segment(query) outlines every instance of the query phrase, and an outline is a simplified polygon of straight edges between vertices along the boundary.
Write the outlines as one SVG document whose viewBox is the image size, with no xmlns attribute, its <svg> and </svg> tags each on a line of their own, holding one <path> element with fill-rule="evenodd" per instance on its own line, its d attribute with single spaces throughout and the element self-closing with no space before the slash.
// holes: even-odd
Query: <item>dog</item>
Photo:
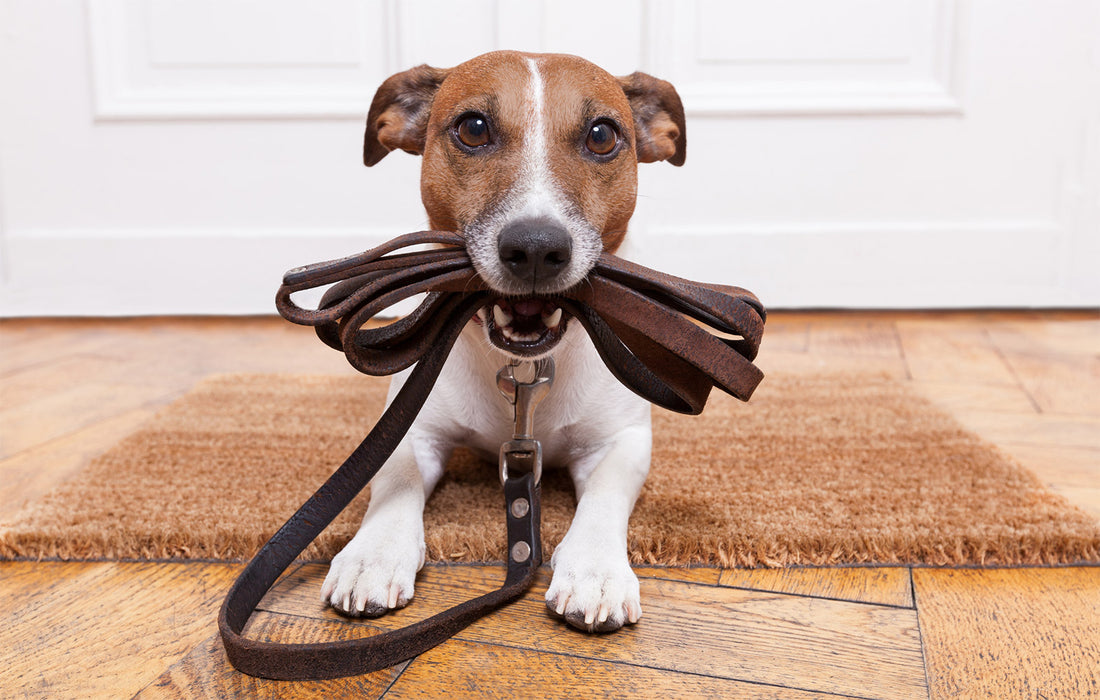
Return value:
<svg viewBox="0 0 1100 700">
<path fill-rule="evenodd" d="M 406 605 L 413 598 L 415 577 L 425 560 L 423 509 L 454 447 L 465 445 L 495 461 L 501 444 L 513 436 L 512 408 L 497 392 L 495 377 L 500 367 L 514 360 L 529 362 L 552 354 L 556 364 L 555 384 L 535 414 L 535 435 L 542 443 L 546 467 L 568 467 L 578 500 L 572 524 L 552 555 L 553 576 L 545 597 L 549 611 L 577 629 L 606 633 L 637 622 L 642 614 L 638 579 L 630 567 L 627 551 L 627 523 L 651 463 L 650 405 L 618 382 L 602 362 L 583 328 L 554 303 L 554 295 L 582 283 L 602 251 L 618 250 L 635 207 L 638 163 L 665 161 L 677 166 L 685 162 L 686 136 L 682 103 L 672 84 L 640 72 L 617 78 L 578 56 L 497 51 L 479 56 L 450 70 L 420 66 L 392 76 L 379 87 L 370 107 L 365 133 L 364 164 L 371 167 L 396 148 L 422 156 L 421 193 L 431 228 L 462 233 L 474 268 L 498 296 L 472 318 L 462 332 L 416 422 L 373 481 L 368 510 L 356 535 L 333 560 L 322 588 L 322 599 L 343 615 L 373 617 Z M 408 376 L 407 371 L 391 380 L 391 400 Z"/>
</svg>

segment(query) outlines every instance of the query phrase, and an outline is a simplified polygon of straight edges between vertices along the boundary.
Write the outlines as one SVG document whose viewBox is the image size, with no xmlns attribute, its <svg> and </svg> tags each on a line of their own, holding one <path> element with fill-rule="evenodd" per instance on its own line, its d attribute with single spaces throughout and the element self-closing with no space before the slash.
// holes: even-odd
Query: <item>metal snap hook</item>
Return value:
<svg viewBox="0 0 1100 700">
<path fill-rule="evenodd" d="M 500 477 L 503 484 L 511 471 L 531 472 L 537 484 L 541 480 L 542 456 L 541 444 L 534 438 L 533 429 L 534 409 L 550 390 L 554 377 L 554 363 L 552 358 L 545 358 L 534 362 L 534 378 L 530 381 L 517 381 L 515 370 L 519 362 L 513 362 L 501 368 L 497 375 L 497 388 L 514 407 L 514 424 L 513 439 L 502 444 L 500 454 Z"/>
</svg>

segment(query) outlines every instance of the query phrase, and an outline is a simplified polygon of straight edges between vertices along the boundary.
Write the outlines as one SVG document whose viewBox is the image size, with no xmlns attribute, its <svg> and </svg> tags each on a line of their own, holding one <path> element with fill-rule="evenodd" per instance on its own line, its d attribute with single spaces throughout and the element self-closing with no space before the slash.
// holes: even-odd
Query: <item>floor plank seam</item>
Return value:
<svg viewBox="0 0 1100 700">
<path fill-rule="evenodd" d="M 803 598 L 815 599 L 904 610 L 915 610 L 914 606 L 885 603 L 874 601 L 865 601 L 853 599 L 776 590 L 718 583 L 711 584 L 705 582 L 674 579 L 642 575 L 639 579 L 662 581 L 666 581 L 700 587 L 739 590 L 749 592 L 763 593 Z"/>
<path fill-rule="evenodd" d="M 909 577 L 910 593 L 915 613 L 917 634 L 920 648 L 921 658 L 926 687 L 927 697 L 931 700 L 932 694 L 932 685 L 929 673 L 929 667 L 924 639 L 923 632 L 920 620 L 920 613 L 917 603 L 917 594 L 912 567 L 908 569 Z"/>
<path fill-rule="evenodd" d="M 417 656 L 402 663 L 400 670 L 396 673 L 394 677 L 390 682 L 377 697 L 380 700 L 388 695 L 395 685 L 403 676 L 408 669 L 420 656 Z"/>
<path fill-rule="evenodd" d="M 359 627 L 382 633 L 392 630 L 391 628 L 375 624 L 369 621 L 372 618 L 349 618 L 335 613 L 331 616 L 318 617 L 308 614 L 294 612 L 266 607 L 257 606 L 254 612 L 262 612 L 273 615 L 317 622 L 333 623 L 350 627 Z M 423 620 L 417 620 L 408 624 L 415 624 Z"/>
<path fill-rule="evenodd" d="M 906 353 L 900 331 L 895 321 L 890 325 L 896 346 L 905 371 L 905 381 L 912 382 L 915 380 L 910 363 Z"/>
<path fill-rule="evenodd" d="M 1007 357 L 1002 349 L 996 342 L 987 327 L 983 327 L 982 332 L 988 341 L 994 352 L 1013 378 L 1020 390 L 1022 391 L 1037 414 L 1044 414 L 1044 410 L 1024 383 L 1014 367 Z"/>
<path fill-rule="evenodd" d="M 174 667 L 187 658 L 199 648 L 208 644 L 213 640 L 217 640 L 220 634 L 216 632 L 210 636 L 201 640 L 191 647 L 185 650 L 183 654 L 173 661 L 165 666 L 153 679 L 136 691 L 130 700 L 138 700 L 142 694 L 159 683 L 162 677 Z"/>
<path fill-rule="evenodd" d="M 798 691 L 854 700 L 879 700 L 874 696 L 850 695 L 831 691 L 772 683 L 757 680 L 711 674 L 694 671 L 688 671 L 667 666 L 651 665 L 615 659 L 608 659 L 562 651 L 477 640 L 466 638 L 461 631 L 452 639 L 477 646 L 493 647 L 551 655 L 565 658 L 620 666 L 653 670 L 688 676 L 741 683 L 764 687 Z"/>
<path fill-rule="evenodd" d="M 64 355 L 59 357 L 49 358 L 43 360 L 33 361 L 27 364 L 14 366 L 0 372 L 0 381 L 6 380 L 28 371 L 44 368 L 62 361 L 74 359 L 115 359 L 102 356 L 91 355 L 84 353 L 77 353 L 72 355 Z"/>
<path fill-rule="evenodd" d="M 856 599 L 782 591 L 741 586 L 734 586 L 720 584 L 716 587 L 751 592 L 766 593 L 787 596 L 820 600 L 878 607 L 901 610 L 915 610 L 915 606 L 894 604 L 875 601 L 855 600 Z M 699 585 L 708 585 L 706 584 L 696 584 Z"/>
</svg>

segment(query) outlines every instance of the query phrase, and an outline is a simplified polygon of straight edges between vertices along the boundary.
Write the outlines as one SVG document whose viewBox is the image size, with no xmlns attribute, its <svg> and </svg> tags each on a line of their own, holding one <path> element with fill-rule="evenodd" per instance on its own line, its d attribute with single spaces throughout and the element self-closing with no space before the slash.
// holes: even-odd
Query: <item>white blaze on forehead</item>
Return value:
<svg viewBox="0 0 1100 700">
<path fill-rule="evenodd" d="M 561 219 L 565 218 L 565 212 L 559 200 L 549 167 L 547 124 L 545 109 L 545 85 L 536 60 L 532 58 L 525 58 L 530 75 L 528 86 L 528 130 L 524 139 L 524 164 L 520 186 L 523 190 L 518 204 L 524 215 L 535 216 L 550 216 Z"/>
<path fill-rule="evenodd" d="M 530 74 L 529 91 L 530 121 L 532 129 L 528 143 L 528 155 L 541 164 L 545 165 L 547 153 L 545 116 L 544 112 L 545 94 L 545 85 L 535 59 L 529 58 L 526 61 Z"/>
<path fill-rule="evenodd" d="M 531 292 L 526 283 L 521 284 L 505 269 L 500 258 L 498 244 L 501 230 L 511 222 L 531 218 L 545 218 L 560 222 L 570 236 L 571 255 L 567 269 L 554 280 L 551 288 L 536 290 L 541 293 L 561 291 L 579 283 L 595 263 L 602 249 L 601 233 L 589 223 L 583 212 L 570 203 L 559 187 L 550 164 L 550 122 L 547 111 L 563 108 L 547 99 L 546 83 L 539 67 L 539 59 L 524 57 L 529 77 L 523 88 L 525 106 L 520 143 L 521 163 L 501 205 L 466 227 L 467 248 L 476 269 L 492 288 L 502 293 L 519 294 Z"/>
</svg>

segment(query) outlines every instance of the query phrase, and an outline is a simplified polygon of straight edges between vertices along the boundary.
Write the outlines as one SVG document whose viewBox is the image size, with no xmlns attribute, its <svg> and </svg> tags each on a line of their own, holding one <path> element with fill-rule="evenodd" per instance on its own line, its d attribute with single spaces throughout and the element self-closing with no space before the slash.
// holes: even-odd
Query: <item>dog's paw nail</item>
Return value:
<svg viewBox="0 0 1100 700">
<path fill-rule="evenodd" d="M 597 621 L 601 624 L 605 623 L 610 615 L 610 608 L 605 604 L 600 606 L 599 613 L 597 619 Z"/>
<path fill-rule="evenodd" d="M 390 586 L 387 604 L 390 609 L 395 609 L 404 606 L 408 601 L 403 600 L 401 594 L 401 585 L 393 581 Z"/>
<path fill-rule="evenodd" d="M 568 600 L 568 596 L 560 595 L 553 599 L 547 601 L 547 606 L 553 613 L 559 617 L 564 616 Z"/>
</svg>

